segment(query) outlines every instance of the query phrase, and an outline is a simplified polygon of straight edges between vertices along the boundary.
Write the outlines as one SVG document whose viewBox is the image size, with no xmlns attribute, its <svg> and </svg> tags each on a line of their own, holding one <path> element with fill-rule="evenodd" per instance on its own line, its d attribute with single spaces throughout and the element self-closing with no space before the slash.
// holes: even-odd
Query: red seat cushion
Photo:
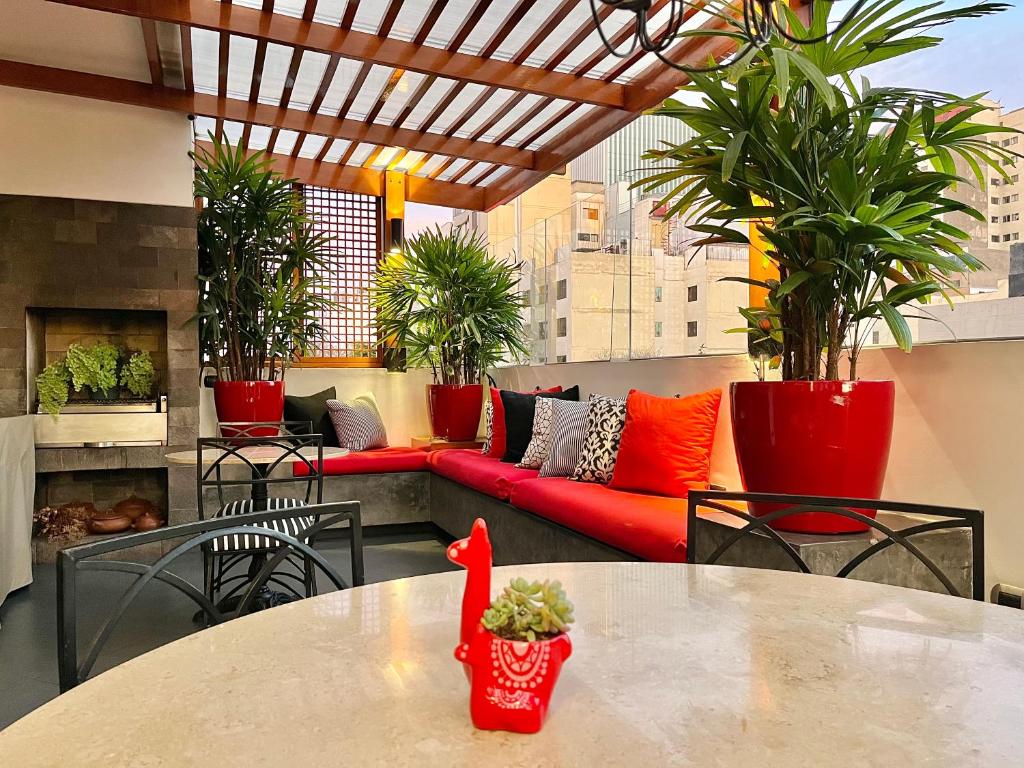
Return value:
<svg viewBox="0 0 1024 768">
<path fill-rule="evenodd" d="M 537 515 L 646 560 L 661 562 L 686 562 L 686 548 L 687 500 L 615 490 L 603 485 L 573 481 L 566 478 L 538 478 L 517 483 L 513 486 L 510 502 L 514 506 Z"/>
<path fill-rule="evenodd" d="M 328 476 L 337 475 L 372 474 L 427 471 L 427 453 L 421 449 L 397 447 L 388 447 L 379 449 L 351 452 L 345 456 L 331 457 L 324 460 L 324 474 Z M 307 476 L 308 468 L 303 464 L 294 464 L 294 476 Z"/>
<path fill-rule="evenodd" d="M 452 449 L 432 452 L 428 461 L 431 470 L 437 474 L 500 500 L 508 500 L 514 485 L 522 481 L 537 478 L 538 470 L 517 468 L 513 465 L 481 454 L 477 449 Z"/>
</svg>

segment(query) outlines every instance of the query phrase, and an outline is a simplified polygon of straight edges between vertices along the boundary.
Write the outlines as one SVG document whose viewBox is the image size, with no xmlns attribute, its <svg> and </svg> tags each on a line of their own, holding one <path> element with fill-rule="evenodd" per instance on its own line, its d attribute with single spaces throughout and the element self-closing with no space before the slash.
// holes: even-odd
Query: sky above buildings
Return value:
<svg viewBox="0 0 1024 768">
<path fill-rule="evenodd" d="M 896 85 L 971 95 L 985 92 L 1007 110 L 1024 107 L 1024 3 L 987 18 L 963 20 L 936 30 L 935 34 L 945 39 L 938 47 L 865 69 L 864 74 L 876 85 Z M 410 203 L 407 207 L 406 232 L 411 236 L 423 230 L 451 220 L 452 212 L 449 208 Z M 837 17 L 850 7 L 853 0 L 837 0 L 833 13 Z M 964 5 L 968 3 L 951 3 L 948 5 Z"/>
</svg>

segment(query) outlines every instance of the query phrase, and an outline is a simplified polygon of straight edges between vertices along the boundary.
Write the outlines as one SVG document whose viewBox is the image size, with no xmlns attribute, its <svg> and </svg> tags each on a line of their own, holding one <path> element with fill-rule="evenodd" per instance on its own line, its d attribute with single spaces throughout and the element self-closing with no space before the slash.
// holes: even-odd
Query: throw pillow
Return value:
<svg viewBox="0 0 1024 768">
<path fill-rule="evenodd" d="M 590 408 L 587 427 L 587 432 L 579 460 L 572 475 L 573 480 L 607 484 L 612 478 L 626 417 L 626 400 L 592 394 L 590 398 Z"/>
<path fill-rule="evenodd" d="M 480 452 L 485 456 L 490 455 L 493 439 L 493 431 L 494 409 L 489 392 L 485 408 L 485 439 Z"/>
<path fill-rule="evenodd" d="M 538 397 L 536 402 L 532 432 L 532 436 L 520 462 L 515 465 L 521 468 L 540 469 L 549 452 L 552 427 L 552 399 L 547 397 Z"/>
<path fill-rule="evenodd" d="M 355 398 L 350 401 L 328 400 L 327 405 L 338 439 L 340 447 L 356 451 L 388 447 L 386 431 L 375 399 L 371 392 Z"/>
<path fill-rule="evenodd" d="M 327 401 L 338 398 L 334 386 L 315 394 L 306 396 L 286 395 L 284 399 L 284 408 L 283 417 L 285 421 L 298 421 L 311 423 L 313 433 L 319 433 L 323 435 L 323 445 L 334 447 L 339 446 L 337 435 L 328 411 Z M 305 430 L 295 428 L 295 434 L 304 434 Z"/>
<path fill-rule="evenodd" d="M 722 391 L 717 389 L 683 398 L 663 398 L 633 390 L 626 399 L 626 419 L 610 487 L 680 498 L 685 497 L 690 489 L 707 489 L 710 475 L 710 460 Z"/>
<path fill-rule="evenodd" d="M 540 477 L 568 477 L 574 470 L 579 461 L 580 453 L 586 437 L 589 413 L 591 402 L 565 402 L 557 401 L 552 403 L 552 433 L 549 453 L 540 470 Z"/>
<path fill-rule="evenodd" d="M 485 437 L 485 447 L 490 448 L 483 454 L 494 458 L 502 459 L 506 451 L 505 418 L 503 406 L 500 395 L 501 390 L 491 386 L 490 390 L 491 422 Z M 557 386 L 546 390 L 537 389 L 532 394 L 536 395 L 541 392 L 562 392 L 562 386 Z"/>
<path fill-rule="evenodd" d="M 501 391 L 500 396 L 503 404 L 506 438 L 506 449 L 501 461 L 513 463 L 521 461 L 532 436 L 535 407 L 538 398 L 552 398 L 561 400 L 576 401 L 579 397 L 579 387 L 575 386 L 561 392 L 541 392 L 525 394 L 505 391 Z"/>
</svg>

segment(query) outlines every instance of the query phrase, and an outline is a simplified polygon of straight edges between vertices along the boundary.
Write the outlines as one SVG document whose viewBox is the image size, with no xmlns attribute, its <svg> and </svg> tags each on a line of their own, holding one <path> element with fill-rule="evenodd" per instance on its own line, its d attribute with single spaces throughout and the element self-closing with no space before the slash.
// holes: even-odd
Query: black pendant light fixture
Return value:
<svg viewBox="0 0 1024 768">
<path fill-rule="evenodd" d="M 812 37 L 800 38 L 791 34 L 782 6 L 788 4 L 790 0 L 744 0 L 732 3 L 698 2 L 691 0 L 669 0 L 669 16 L 662 29 L 652 33 L 648 26 L 651 21 L 652 0 L 590 0 L 592 14 L 602 41 L 610 53 L 620 58 L 630 56 L 638 47 L 645 52 L 654 54 L 664 63 L 678 70 L 691 73 L 716 71 L 726 68 L 731 62 L 764 45 L 777 34 L 793 44 L 806 45 L 823 41 L 849 24 L 868 0 L 857 0 L 834 28 L 827 33 Z M 747 41 L 729 61 L 703 67 L 688 66 L 671 61 L 664 53 L 676 42 L 685 22 L 700 10 L 724 18 L 728 18 L 741 28 Z M 633 35 L 628 45 L 618 49 L 609 39 L 602 28 L 598 8 L 599 3 L 617 10 L 627 11 L 635 15 Z M 715 6 L 734 6 L 737 12 L 735 17 L 711 8 Z"/>
</svg>

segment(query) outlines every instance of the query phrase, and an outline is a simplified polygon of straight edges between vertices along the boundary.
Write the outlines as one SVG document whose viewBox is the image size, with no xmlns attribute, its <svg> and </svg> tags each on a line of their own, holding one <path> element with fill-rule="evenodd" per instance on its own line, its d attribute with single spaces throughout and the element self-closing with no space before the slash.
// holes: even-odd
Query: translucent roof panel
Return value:
<svg viewBox="0 0 1024 768">
<path fill-rule="evenodd" d="M 360 2 L 352 24 L 352 29 L 373 34 L 377 33 L 385 12 L 390 4 L 390 0 L 372 0 L 369 2 Z"/>
<path fill-rule="evenodd" d="M 475 0 L 451 0 L 446 6 L 426 39 L 426 43 L 431 46 L 446 48 L 462 26 L 469 16 L 475 4 Z"/>
<path fill-rule="evenodd" d="M 433 4 L 433 0 L 404 0 L 389 37 L 407 40 L 412 40 L 415 36 Z"/>
<path fill-rule="evenodd" d="M 361 89 L 353 102 L 347 117 L 355 119 L 364 119 L 375 105 L 393 70 L 389 67 L 373 65 Z"/>
<path fill-rule="evenodd" d="M 289 106 L 297 109 L 308 110 L 321 84 L 329 59 L 328 55 L 311 51 L 305 51 L 295 79 Z"/>
<path fill-rule="evenodd" d="M 487 43 L 508 19 L 517 4 L 517 0 L 493 0 L 484 14 L 458 50 L 463 53 L 478 54 Z M 522 26 L 521 22 L 516 26 Z"/>
<path fill-rule="evenodd" d="M 569 102 L 555 99 L 550 101 L 548 105 L 522 127 L 509 137 L 504 143 L 513 146 L 520 146 L 527 138 L 531 137 L 558 114 L 568 106 Z M 534 138 L 526 148 L 535 149 L 542 145 Z"/>
<path fill-rule="evenodd" d="M 576 5 L 548 37 L 539 44 L 526 60 L 525 64 L 532 66 L 541 66 L 547 63 L 576 32 L 585 25 L 592 24 L 592 17 L 589 2 L 583 2 Z M 498 55 L 509 58 L 520 50 L 511 51 L 507 50 L 504 44 L 498 50 Z"/>
<path fill-rule="evenodd" d="M 291 154 L 299 135 L 297 132 L 288 130 L 280 130 L 273 150 L 275 154 Z"/>
<path fill-rule="evenodd" d="M 298 156 L 305 158 L 313 158 L 319 153 L 323 146 L 328 141 L 327 137 L 309 134 L 304 137 Z"/>
<path fill-rule="evenodd" d="M 442 172 L 437 178 L 439 180 L 444 181 L 449 179 L 469 164 L 473 162 L 465 159 L 457 159 Z"/>
<path fill-rule="evenodd" d="M 193 75 L 195 90 L 203 93 L 216 94 L 218 87 L 219 55 L 219 34 L 204 29 L 191 28 L 191 41 L 193 65 Z"/>
<path fill-rule="evenodd" d="M 348 149 L 351 143 L 351 142 L 344 140 L 333 140 L 331 147 L 325 155 L 324 160 L 328 162 L 338 162 Z"/>
<path fill-rule="evenodd" d="M 314 20 L 320 22 L 330 24 L 335 27 L 340 24 L 346 5 L 346 0 L 318 0 L 315 10 L 314 16 Z"/>
<path fill-rule="evenodd" d="M 410 114 L 403 126 L 423 130 L 428 127 L 421 123 L 432 113 L 435 108 L 453 88 L 458 87 L 458 82 L 449 79 L 437 78 Z"/>
<path fill-rule="evenodd" d="M 216 121 L 215 119 L 202 116 L 198 116 L 193 123 L 193 131 L 195 136 L 200 140 L 209 140 L 209 135 L 215 132 L 216 128 Z"/>
<path fill-rule="evenodd" d="M 430 177 L 435 170 L 449 160 L 451 159 L 446 156 L 442 155 L 432 155 L 420 168 L 415 171 L 414 175 L 424 177 Z"/>
<path fill-rule="evenodd" d="M 364 67 L 362 62 L 345 59 L 341 59 L 335 72 L 332 82 L 318 111 L 324 114 L 337 115 L 348 95 L 360 70 Z"/>
<path fill-rule="evenodd" d="M 432 126 L 421 125 L 419 128 L 441 133 L 445 133 L 453 122 L 459 118 L 462 114 L 487 87 L 477 84 L 466 84 L 448 106 L 438 117 Z"/>
<path fill-rule="evenodd" d="M 267 47 L 258 101 L 262 103 L 278 105 L 281 99 L 293 52 L 291 48 L 271 43 Z"/>
<path fill-rule="evenodd" d="M 485 141 L 494 141 L 513 125 L 541 103 L 546 101 L 543 97 L 536 95 L 524 95 L 509 109 L 489 128 L 479 137 Z"/>
<path fill-rule="evenodd" d="M 422 82 L 426 79 L 425 75 L 406 71 L 399 80 L 387 101 L 375 119 L 375 122 L 389 124 L 399 115 Z"/>
<path fill-rule="evenodd" d="M 256 149 L 266 149 L 272 131 L 271 127 L 254 125 L 250 128 L 249 147 Z"/>
<path fill-rule="evenodd" d="M 468 116 L 467 120 L 456 130 L 454 135 L 461 137 L 467 137 L 475 134 L 478 129 L 500 114 L 506 103 L 516 95 L 512 90 L 499 89 L 492 94 L 475 112 Z M 482 93 L 488 89 L 481 88 L 480 92 Z M 469 101 L 466 106 L 472 105 L 473 101 Z M 455 117 L 462 116 L 461 112 Z"/>
<path fill-rule="evenodd" d="M 376 149 L 374 144 L 360 143 L 349 159 L 348 162 L 349 165 L 362 165 Z"/>
</svg>

